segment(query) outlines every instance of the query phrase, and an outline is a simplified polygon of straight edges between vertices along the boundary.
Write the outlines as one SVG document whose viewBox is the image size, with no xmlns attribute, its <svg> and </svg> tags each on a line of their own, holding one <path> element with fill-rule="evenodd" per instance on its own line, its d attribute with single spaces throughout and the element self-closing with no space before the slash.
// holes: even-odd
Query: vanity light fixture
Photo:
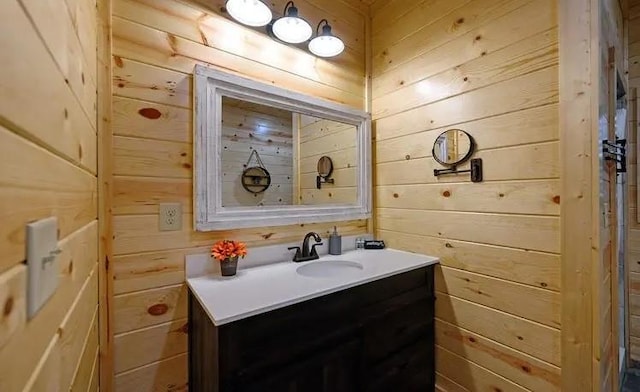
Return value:
<svg viewBox="0 0 640 392">
<path fill-rule="evenodd" d="M 245 25 L 256 27 L 264 26 L 270 23 L 272 19 L 272 12 L 266 4 L 260 0 L 227 0 L 225 6 L 228 13 L 237 21 Z"/>
<path fill-rule="evenodd" d="M 343 52 L 345 45 L 341 39 L 332 34 L 332 29 L 327 19 L 322 19 L 319 23 L 316 30 L 316 37 L 309 42 L 308 49 L 315 55 L 321 57 L 333 57 Z M 322 23 L 326 23 L 322 27 L 322 32 L 320 35 L 318 32 Z"/>
<path fill-rule="evenodd" d="M 312 35 L 312 28 L 308 22 L 298 16 L 298 10 L 294 5 L 293 1 L 289 1 L 285 6 L 283 14 L 284 16 L 275 21 L 272 26 L 272 31 L 275 36 L 282 41 L 293 44 L 297 44 L 307 41 Z"/>
</svg>

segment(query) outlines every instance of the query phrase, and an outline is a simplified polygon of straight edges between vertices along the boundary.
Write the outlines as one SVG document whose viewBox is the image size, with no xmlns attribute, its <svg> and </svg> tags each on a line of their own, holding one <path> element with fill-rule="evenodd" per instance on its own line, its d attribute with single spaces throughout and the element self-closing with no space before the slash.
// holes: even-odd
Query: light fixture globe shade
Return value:
<svg viewBox="0 0 640 392">
<path fill-rule="evenodd" d="M 322 35 L 315 38 L 309 42 L 309 50 L 315 55 L 319 57 L 332 57 L 336 56 L 344 51 L 345 46 L 342 40 L 334 36 Z"/>
<path fill-rule="evenodd" d="M 297 44 L 307 41 L 313 35 L 312 27 L 303 18 L 289 16 L 285 16 L 275 21 L 272 27 L 273 34 L 280 40 L 288 43 Z"/>
<path fill-rule="evenodd" d="M 272 12 L 266 4 L 259 0 L 227 0 L 225 7 L 228 13 L 237 21 L 245 25 L 256 27 L 264 26 L 270 23 L 272 19 Z"/>
</svg>

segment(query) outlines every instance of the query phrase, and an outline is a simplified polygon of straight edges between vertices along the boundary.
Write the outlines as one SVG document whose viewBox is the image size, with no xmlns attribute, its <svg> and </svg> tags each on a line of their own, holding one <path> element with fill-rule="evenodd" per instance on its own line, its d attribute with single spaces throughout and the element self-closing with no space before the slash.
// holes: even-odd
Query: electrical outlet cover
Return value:
<svg viewBox="0 0 640 392">
<path fill-rule="evenodd" d="M 56 217 L 50 217 L 27 225 L 26 233 L 27 251 L 27 315 L 30 320 L 52 295 L 55 291 L 58 285 L 59 266 L 58 255 L 60 251 L 58 249 L 58 229 Z"/>
<path fill-rule="evenodd" d="M 181 203 L 161 203 L 159 206 L 159 231 L 178 231 L 182 229 L 182 210 Z"/>
</svg>

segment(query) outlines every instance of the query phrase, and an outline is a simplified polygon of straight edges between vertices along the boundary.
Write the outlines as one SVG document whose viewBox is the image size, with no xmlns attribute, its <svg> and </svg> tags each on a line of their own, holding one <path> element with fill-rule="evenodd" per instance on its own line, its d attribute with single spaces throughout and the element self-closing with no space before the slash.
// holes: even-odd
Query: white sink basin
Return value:
<svg viewBox="0 0 640 392">
<path fill-rule="evenodd" d="M 350 276 L 360 274 L 364 269 L 363 265 L 357 262 L 342 260 L 328 260 L 326 261 L 317 261 L 303 265 L 297 268 L 296 271 L 299 275 L 316 278 L 332 278 L 342 276 Z"/>
</svg>

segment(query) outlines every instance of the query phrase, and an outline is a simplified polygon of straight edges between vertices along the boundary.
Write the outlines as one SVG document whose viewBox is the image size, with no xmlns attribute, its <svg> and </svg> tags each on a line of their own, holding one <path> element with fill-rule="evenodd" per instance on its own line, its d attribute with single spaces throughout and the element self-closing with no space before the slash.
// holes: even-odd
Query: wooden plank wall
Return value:
<svg viewBox="0 0 640 392">
<path fill-rule="evenodd" d="M 440 391 L 557 391 L 561 389 L 560 316 L 560 208 L 558 130 L 558 40 L 556 3 L 543 0 L 410 0 L 392 0 L 372 8 L 373 110 L 375 135 L 376 233 L 392 247 L 439 255 L 442 261 L 436 277 L 437 380 Z M 476 139 L 484 167 L 484 183 L 471 184 L 468 175 L 434 178 L 433 169 L 438 166 L 431 156 L 432 143 L 439 134 L 450 127 L 466 130 Z"/>
<path fill-rule="evenodd" d="M 355 204 L 357 199 L 357 152 L 356 147 L 357 131 L 355 126 L 334 121 L 302 115 L 300 129 L 299 155 L 300 167 L 300 204 L 307 205 L 322 204 Z M 318 161 L 323 155 L 332 158 L 334 169 L 330 178 L 335 179 L 333 184 L 325 183 L 320 190 L 316 188 L 317 166 Z"/>
<path fill-rule="evenodd" d="M 114 292 L 113 307 L 115 342 L 114 353 L 117 391 L 174 391 L 186 389 L 187 378 L 186 343 L 186 292 L 183 267 L 185 254 L 205 252 L 216 240 L 227 238 L 245 241 L 251 246 L 302 240 L 305 233 L 312 231 L 327 233 L 334 223 L 276 227 L 205 233 L 194 232 L 192 226 L 192 71 L 195 64 L 206 64 L 251 78 L 363 109 L 365 102 L 365 17 L 360 8 L 336 0 L 315 0 L 295 1 L 300 12 L 314 24 L 324 17 L 330 19 L 335 31 L 343 37 L 347 46 L 345 54 L 332 61 L 321 60 L 301 50 L 281 45 L 265 35 L 249 29 L 218 15 L 224 0 L 210 1 L 215 12 L 203 8 L 194 2 L 171 0 L 113 0 L 113 128 L 114 136 L 113 253 Z M 183 230 L 178 232 L 158 232 L 158 202 L 182 202 L 183 210 Z M 367 221 L 349 221 L 337 224 L 343 235 L 360 234 L 367 230 Z M 274 1 L 280 9 L 285 1 Z"/>
<path fill-rule="evenodd" d="M 96 93 L 97 69 L 96 63 L 97 35 L 96 0 L 5 0 L 0 5 L 0 46 L 2 50 L 2 73 L 0 77 L 0 252 L 0 303 L 3 309 L 0 322 L 0 391 L 36 391 L 51 390 L 98 391 L 98 263 Z M 26 320 L 25 224 L 50 216 L 57 216 L 59 228 L 59 287 L 33 319 Z"/>
<path fill-rule="evenodd" d="M 223 178 L 222 205 L 226 207 L 268 205 L 293 205 L 293 159 L 292 114 L 289 110 L 274 109 L 262 105 L 239 101 L 235 99 L 223 98 L 222 119 L 223 123 L 222 134 L 222 146 Z M 246 167 L 258 166 L 258 159 L 250 154 L 255 150 L 271 176 L 271 183 L 268 189 L 261 193 L 255 194 L 247 191 L 242 185 L 242 174 Z"/>
<path fill-rule="evenodd" d="M 628 185 L 627 201 L 629 206 L 627 220 L 628 225 L 627 242 L 627 269 L 629 273 L 629 312 L 630 352 L 632 361 L 640 362 L 640 219 L 638 213 L 638 183 L 637 138 L 639 123 L 637 94 L 631 97 L 629 104 L 628 122 L 629 154 L 628 160 L 629 168 L 627 177 Z M 628 37 L 629 75 L 629 89 L 640 89 L 640 0 L 630 0 L 629 5 Z"/>
</svg>

